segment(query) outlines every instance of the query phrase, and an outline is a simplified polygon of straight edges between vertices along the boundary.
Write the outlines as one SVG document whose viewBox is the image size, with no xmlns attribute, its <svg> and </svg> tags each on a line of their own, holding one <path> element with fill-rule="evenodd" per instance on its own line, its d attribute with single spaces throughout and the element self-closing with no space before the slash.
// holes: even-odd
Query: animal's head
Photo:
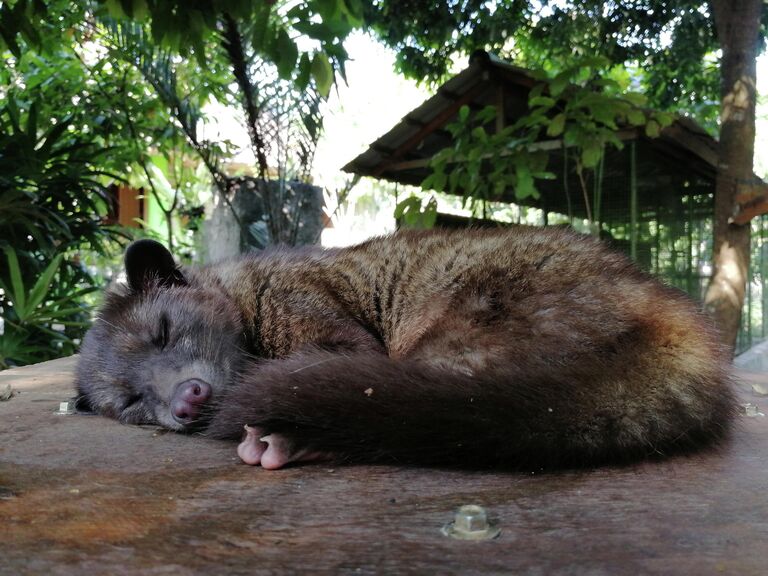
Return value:
<svg viewBox="0 0 768 576">
<path fill-rule="evenodd" d="M 210 404 L 232 380 L 241 358 L 242 322 L 237 309 L 214 280 L 202 281 L 200 277 L 186 275 L 177 267 L 171 254 L 160 244 L 151 240 L 140 240 L 130 245 L 125 254 L 127 285 L 117 285 L 109 289 L 97 318 L 83 340 L 76 375 L 78 406 L 131 424 L 157 424 L 175 430 L 190 430 L 204 424 Z"/>
</svg>

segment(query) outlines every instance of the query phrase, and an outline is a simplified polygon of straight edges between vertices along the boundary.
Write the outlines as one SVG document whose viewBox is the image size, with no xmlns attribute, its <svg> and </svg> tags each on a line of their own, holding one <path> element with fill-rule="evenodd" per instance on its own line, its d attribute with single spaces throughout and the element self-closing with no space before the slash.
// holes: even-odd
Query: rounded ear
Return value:
<svg viewBox="0 0 768 576">
<path fill-rule="evenodd" d="M 125 253 L 125 267 L 129 285 L 132 290 L 139 291 L 143 290 L 149 282 L 154 280 L 165 286 L 186 284 L 186 280 L 176 265 L 173 256 L 161 243 L 148 239 L 141 239 L 130 244 Z"/>
</svg>

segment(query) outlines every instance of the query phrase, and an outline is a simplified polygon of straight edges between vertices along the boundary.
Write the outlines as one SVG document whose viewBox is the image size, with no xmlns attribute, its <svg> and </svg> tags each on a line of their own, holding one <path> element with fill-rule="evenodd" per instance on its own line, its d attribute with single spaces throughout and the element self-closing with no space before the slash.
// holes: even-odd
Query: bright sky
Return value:
<svg viewBox="0 0 768 576">
<path fill-rule="evenodd" d="M 326 130 L 317 148 L 314 173 L 319 184 L 328 186 L 337 181 L 340 168 L 365 150 L 371 142 L 388 131 L 409 112 L 433 94 L 424 87 L 418 87 L 415 82 L 405 79 L 394 72 L 394 54 L 365 35 L 358 33 L 351 37 L 345 45 L 352 59 L 346 66 L 348 84 L 339 81 L 338 89 L 333 91 L 327 105 L 327 110 L 324 121 Z"/>
</svg>

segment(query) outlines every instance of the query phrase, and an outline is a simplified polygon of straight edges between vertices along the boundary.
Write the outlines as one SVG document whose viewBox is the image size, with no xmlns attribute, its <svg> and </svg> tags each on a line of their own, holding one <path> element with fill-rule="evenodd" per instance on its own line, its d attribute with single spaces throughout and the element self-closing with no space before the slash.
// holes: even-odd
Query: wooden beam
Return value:
<svg viewBox="0 0 768 576">
<path fill-rule="evenodd" d="M 738 186 L 738 190 L 735 199 L 738 204 L 746 204 L 758 198 L 768 196 L 768 184 L 757 179 L 756 181 L 747 183 L 740 183 Z"/>
<path fill-rule="evenodd" d="M 748 224 L 755 217 L 768 214 L 768 184 L 760 181 L 739 184 L 736 196 L 737 207 L 734 216 L 729 219 L 729 224 L 740 225 Z"/>
<path fill-rule="evenodd" d="M 400 147 L 395 150 L 390 158 L 384 160 L 371 172 L 371 176 L 378 177 L 384 172 L 388 170 L 391 166 L 426 138 L 430 134 L 442 126 L 455 115 L 462 106 L 468 103 L 488 86 L 486 82 L 480 80 L 477 84 L 454 101 L 434 118 L 403 143 Z"/>
<path fill-rule="evenodd" d="M 737 214 L 729 219 L 729 224 L 740 225 L 748 224 L 754 217 L 760 216 L 768 213 L 768 198 L 764 198 L 758 202 L 751 204 L 747 207 L 737 207 Z"/>
</svg>

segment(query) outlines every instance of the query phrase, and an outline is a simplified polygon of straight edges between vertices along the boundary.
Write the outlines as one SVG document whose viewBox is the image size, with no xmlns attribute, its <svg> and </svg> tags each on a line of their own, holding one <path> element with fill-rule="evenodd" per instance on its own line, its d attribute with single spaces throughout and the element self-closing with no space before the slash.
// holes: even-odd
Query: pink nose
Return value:
<svg viewBox="0 0 768 576">
<path fill-rule="evenodd" d="M 212 390 L 210 385 L 206 382 L 199 379 L 189 379 L 178 384 L 171 400 L 170 406 L 171 414 L 176 421 L 183 424 L 187 424 L 197 419 L 200 413 L 202 406 L 210 399 Z"/>
</svg>

